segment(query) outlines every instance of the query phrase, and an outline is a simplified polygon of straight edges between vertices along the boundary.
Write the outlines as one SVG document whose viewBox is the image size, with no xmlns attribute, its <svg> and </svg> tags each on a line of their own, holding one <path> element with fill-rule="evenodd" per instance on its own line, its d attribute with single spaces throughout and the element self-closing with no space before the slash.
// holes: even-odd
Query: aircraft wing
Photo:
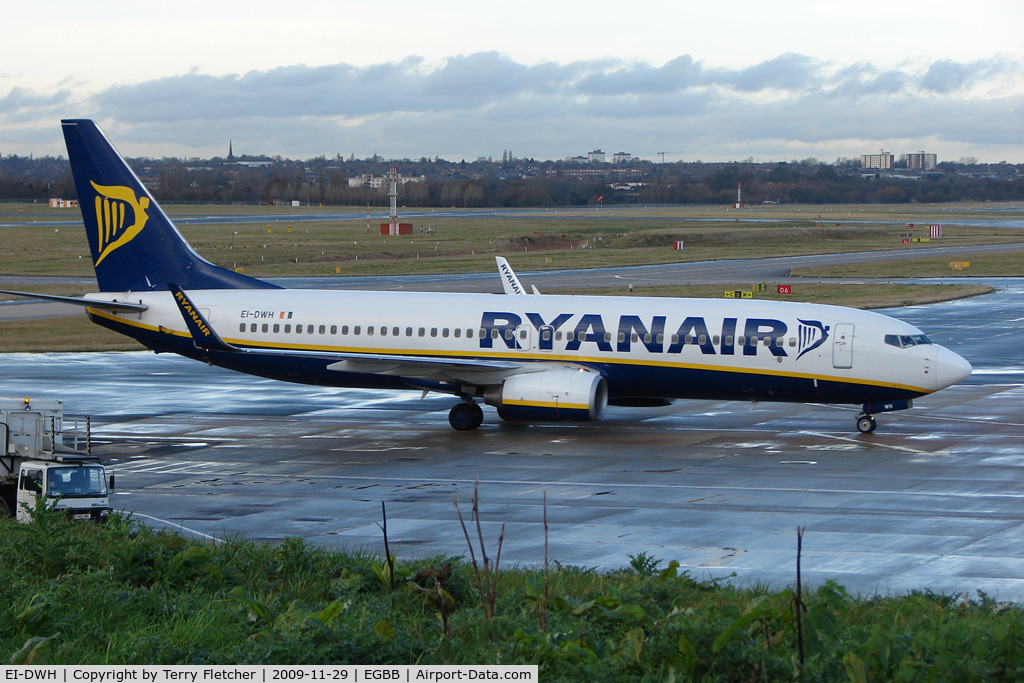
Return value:
<svg viewBox="0 0 1024 683">
<path fill-rule="evenodd" d="M 508 375 L 547 370 L 546 365 L 492 360 L 374 354 L 333 354 L 342 359 L 328 365 L 326 369 L 336 371 L 392 375 L 432 381 L 456 381 L 473 385 L 499 384 Z"/>
</svg>

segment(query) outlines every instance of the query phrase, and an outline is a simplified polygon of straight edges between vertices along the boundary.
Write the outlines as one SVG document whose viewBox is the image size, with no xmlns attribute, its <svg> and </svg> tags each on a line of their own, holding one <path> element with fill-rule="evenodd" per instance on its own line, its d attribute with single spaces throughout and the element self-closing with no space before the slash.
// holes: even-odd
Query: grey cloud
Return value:
<svg viewBox="0 0 1024 683">
<path fill-rule="evenodd" d="M 978 81 L 1007 71 L 1007 65 L 999 57 L 986 60 L 981 60 L 969 63 L 958 63 L 947 59 L 937 61 L 930 65 L 929 69 L 919 83 L 924 90 L 942 94 L 951 93 L 969 87 Z"/>
<path fill-rule="evenodd" d="M 742 70 L 737 70 L 725 78 L 725 82 L 730 83 L 739 91 L 752 92 L 770 89 L 803 90 L 817 85 L 821 77 L 817 76 L 821 65 L 809 57 L 794 53 L 787 53 Z"/>
<path fill-rule="evenodd" d="M 5 95 L 0 98 L 0 115 L 11 120 L 20 120 L 27 121 L 39 117 L 42 112 L 51 112 L 69 101 L 69 91 L 61 90 L 48 95 L 38 95 L 20 87 L 14 87 Z"/>
<path fill-rule="evenodd" d="M 171 150 L 223 148 L 231 137 L 237 151 L 297 157 L 339 153 L 357 155 L 474 157 L 512 148 L 516 154 L 547 158 L 575 154 L 599 146 L 651 157 L 660 149 L 685 149 L 706 159 L 732 149 L 749 148 L 748 157 L 769 146 L 810 146 L 851 139 L 945 140 L 1023 145 L 1024 107 L 1015 92 L 967 101 L 956 94 L 984 78 L 1000 93 L 1001 76 L 1021 67 L 998 58 L 969 63 L 937 61 L 925 73 L 899 69 L 882 70 L 864 61 L 839 68 L 803 55 L 787 53 L 744 69 L 711 68 L 687 54 L 660 65 L 612 59 L 526 65 L 493 51 L 451 57 L 438 67 L 428 67 L 419 56 L 371 65 L 282 66 L 275 69 L 220 76 L 192 73 L 113 87 L 83 99 L 76 112 L 56 111 L 68 107 L 68 92 L 41 95 L 17 88 L 0 97 L 0 147 L 10 151 L 13 133 L 5 133 L 3 124 L 17 117 L 59 118 L 58 114 L 91 112 L 110 125 L 112 137 L 124 146 L 144 143 L 147 149 L 166 143 Z M 762 102 L 759 93 L 782 90 L 786 99 Z"/>
<path fill-rule="evenodd" d="M 579 81 L 577 88 L 580 92 L 590 95 L 619 95 L 641 93 L 672 92 L 699 85 L 703 74 L 702 66 L 687 55 L 675 58 L 659 68 L 647 64 L 613 65 L 619 67 L 605 69 L 588 74 Z"/>
<path fill-rule="evenodd" d="M 864 97 L 875 95 L 892 95 L 903 92 L 909 88 L 913 80 L 909 75 L 897 70 L 881 71 L 869 64 L 860 63 L 840 70 L 830 81 L 830 85 L 835 86 L 831 94 L 835 96 Z"/>
<path fill-rule="evenodd" d="M 493 94 L 519 90 L 524 85 L 523 80 L 528 71 L 528 67 L 517 63 L 496 52 L 483 52 L 464 56 L 450 57 L 441 68 L 426 76 L 423 83 L 423 93 L 430 95 L 440 95 L 448 97 L 462 97 L 471 93 L 479 97 Z"/>
</svg>

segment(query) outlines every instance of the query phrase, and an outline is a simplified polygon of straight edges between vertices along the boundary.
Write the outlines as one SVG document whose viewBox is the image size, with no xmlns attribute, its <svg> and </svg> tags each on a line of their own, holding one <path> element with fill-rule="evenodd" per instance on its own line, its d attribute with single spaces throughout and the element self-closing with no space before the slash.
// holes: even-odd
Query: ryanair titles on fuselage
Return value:
<svg viewBox="0 0 1024 683">
<path fill-rule="evenodd" d="M 789 338 L 790 326 L 785 322 L 774 318 L 758 317 L 743 318 L 726 317 L 709 325 L 704 316 L 687 316 L 676 326 L 668 326 L 668 316 L 654 315 L 647 319 L 637 315 L 620 315 L 614 327 L 609 327 L 603 314 L 583 314 L 561 313 L 546 321 L 541 313 L 530 312 L 486 311 L 481 314 L 478 343 L 479 349 L 496 350 L 524 350 L 519 332 L 525 326 L 535 332 L 536 348 L 543 351 L 553 350 L 556 342 L 567 352 L 579 351 L 584 344 L 594 344 L 599 352 L 629 353 L 635 344 L 641 345 L 650 353 L 679 354 L 685 346 L 699 347 L 701 354 L 757 356 L 759 346 L 779 360 L 790 355 L 785 346 L 795 351 L 797 359 L 823 345 L 829 338 L 830 326 L 815 320 L 797 319 L 797 330 Z M 276 319 L 293 320 L 293 311 L 246 309 L 239 312 L 241 320 Z"/>
<path fill-rule="evenodd" d="M 720 326 L 712 330 L 703 316 L 688 316 L 675 328 L 667 327 L 668 317 L 655 315 L 647 321 L 636 315 L 619 315 L 616 328 L 609 328 L 601 314 L 581 314 L 573 327 L 567 324 L 577 315 L 564 312 L 546 321 L 540 314 L 487 311 L 481 317 L 479 345 L 480 349 L 494 349 L 499 343 L 510 349 L 522 349 L 516 331 L 526 323 L 539 333 L 537 342 L 540 350 L 553 350 L 557 331 L 566 337 L 565 351 L 578 351 L 584 343 L 593 343 L 599 351 L 629 353 L 634 343 L 642 344 L 650 353 L 681 353 L 685 345 L 696 346 L 705 354 L 735 355 L 737 344 L 742 345 L 742 355 L 751 356 L 758 354 L 758 340 L 772 339 L 765 348 L 775 357 L 782 358 L 788 355 L 782 342 L 790 327 L 783 321 L 771 318 L 723 318 Z M 818 321 L 799 319 L 797 358 L 820 346 L 828 339 L 830 327 Z"/>
</svg>

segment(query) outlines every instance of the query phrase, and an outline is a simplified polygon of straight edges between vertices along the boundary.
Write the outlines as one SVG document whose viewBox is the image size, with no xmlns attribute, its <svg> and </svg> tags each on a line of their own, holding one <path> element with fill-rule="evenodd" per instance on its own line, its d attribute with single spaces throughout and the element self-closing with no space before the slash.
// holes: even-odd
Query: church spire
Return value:
<svg viewBox="0 0 1024 683">
<path fill-rule="evenodd" d="M 233 144 L 231 140 L 229 138 L 229 147 L 228 160 L 233 160 L 234 157 L 233 152 Z"/>
</svg>

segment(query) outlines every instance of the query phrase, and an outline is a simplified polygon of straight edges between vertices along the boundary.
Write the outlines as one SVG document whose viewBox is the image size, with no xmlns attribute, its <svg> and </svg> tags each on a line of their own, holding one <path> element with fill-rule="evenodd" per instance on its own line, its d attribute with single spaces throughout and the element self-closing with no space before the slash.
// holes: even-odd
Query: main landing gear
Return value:
<svg viewBox="0 0 1024 683">
<path fill-rule="evenodd" d="M 449 413 L 449 422 L 453 429 L 460 431 L 470 431 L 477 428 L 482 424 L 483 418 L 483 411 L 479 404 L 472 400 L 467 400 L 453 406 Z"/>
</svg>

